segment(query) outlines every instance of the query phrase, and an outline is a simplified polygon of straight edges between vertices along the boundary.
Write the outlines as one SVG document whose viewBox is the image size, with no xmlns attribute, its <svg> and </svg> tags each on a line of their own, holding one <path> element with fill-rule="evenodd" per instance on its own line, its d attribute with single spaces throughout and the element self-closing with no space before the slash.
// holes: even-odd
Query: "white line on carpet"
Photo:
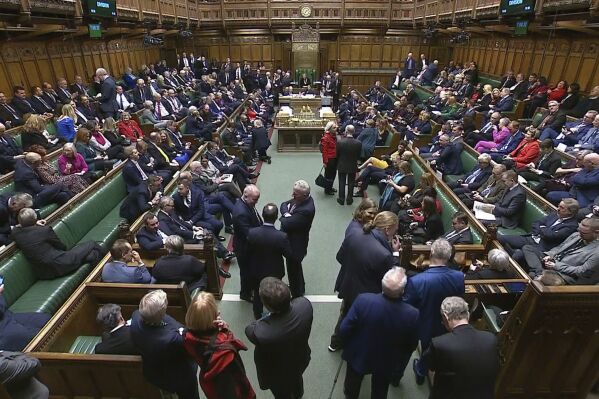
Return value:
<svg viewBox="0 0 599 399">
<path fill-rule="evenodd" d="M 305 296 L 311 303 L 339 303 L 342 301 L 335 295 L 307 295 Z M 223 294 L 221 301 L 240 302 L 242 301 L 238 294 Z"/>
</svg>

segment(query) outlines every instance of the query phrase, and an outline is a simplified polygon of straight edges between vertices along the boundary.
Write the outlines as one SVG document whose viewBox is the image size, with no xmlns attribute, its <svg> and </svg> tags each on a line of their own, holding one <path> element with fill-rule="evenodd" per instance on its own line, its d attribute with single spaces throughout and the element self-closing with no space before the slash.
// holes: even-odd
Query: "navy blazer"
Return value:
<svg viewBox="0 0 599 399">
<path fill-rule="evenodd" d="M 173 215 L 170 215 L 163 211 L 159 211 L 157 215 L 160 225 L 159 229 L 166 235 L 178 235 L 182 237 L 187 243 L 193 243 L 196 241 L 193 237 L 193 229 L 192 225 L 181 219 L 178 215 L 173 212 Z"/>
<path fill-rule="evenodd" d="M 40 181 L 38 176 L 31 166 L 26 163 L 23 159 L 18 159 L 16 162 L 14 176 L 15 191 L 28 193 L 34 196 L 43 190 L 43 186 Z"/>
<path fill-rule="evenodd" d="M 132 161 L 127 160 L 123 166 L 122 175 L 127 187 L 127 191 L 130 193 L 138 186 L 144 182 L 141 173 L 138 168 L 134 165 Z"/>
<path fill-rule="evenodd" d="M 510 95 L 509 96 L 503 97 L 499 100 L 493 109 L 494 112 L 498 112 L 502 113 L 507 112 L 511 112 L 513 109 L 515 102 L 514 98 Z"/>
<path fill-rule="evenodd" d="M 478 167 L 466 174 L 463 178 L 464 181 L 478 171 L 481 172 L 476 176 L 472 182 L 468 183 L 468 188 L 472 191 L 477 190 L 489 177 L 492 173 L 492 166 L 490 165 L 483 169 Z"/>
<path fill-rule="evenodd" d="M 250 228 L 262 225 L 262 220 L 257 215 L 254 209 L 249 207 L 241 198 L 236 201 L 232 215 L 234 232 L 233 241 L 234 250 L 237 255 L 245 255 L 247 250 L 247 239 L 249 234 Z"/>
<path fill-rule="evenodd" d="M 507 189 L 504 194 L 495 205 L 493 211 L 493 215 L 495 215 L 499 225 L 508 229 L 513 229 L 518 227 L 526 204 L 526 194 L 523 188 L 519 185 L 512 189 Z"/>
<path fill-rule="evenodd" d="M 101 84 L 101 96 L 97 99 L 100 105 L 99 106 L 100 110 L 108 114 L 112 114 L 117 112 L 119 108 L 116 99 L 116 84 L 113 78 L 108 75 Z"/>
<path fill-rule="evenodd" d="M 358 296 L 340 325 L 340 332 L 345 344 L 342 356 L 356 372 L 363 375 L 375 373 L 390 376 L 396 370 L 404 370 L 418 342 L 418 326 L 419 310 L 399 299 L 393 299 L 386 297 L 381 293 L 365 293 Z"/>
<path fill-rule="evenodd" d="M 131 325 L 131 337 L 134 344 L 138 348 L 143 360 L 143 373 L 148 382 L 170 392 L 177 393 L 180 398 L 197 398 L 199 394 L 196 376 L 197 365 L 191 357 L 187 356 L 183 343 L 183 338 L 180 331 L 184 326 L 168 315 L 164 316 L 161 324 L 156 326 L 145 324 L 142 320 L 138 310 L 132 314 Z"/>
<path fill-rule="evenodd" d="M 293 208 L 293 200 L 283 202 L 280 207 L 280 215 L 281 231 L 286 232 L 289 238 L 294 255 L 297 261 L 301 262 L 306 255 L 309 241 L 309 235 L 311 227 L 315 214 L 314 199 L 310 196 L 301 203 L 297 205 Z M 286 217 L 282 215 L 291 212 L 291 216 Z"/>
<path fill-rule="evenodd" d="M 436 161 L 437 161 L 437 166 L 442 170 L 443 174 L 452 175 L 458 175 L 462 174 L 464 170 L 460 155 L 461 148 L 455 144 L 451 143 L 441 149 L 440 154 Z"/>
<path fill-rule="evenodd" d="M 419 326 L 419 336 L 424 350 L 428 346 L 432 338 L 441 335 L 445 332 L 442 322 L 440 311 L 441 302 L 447 297 L 452 296 L 463 296 L 465 291 L 464 276 L 462 272 L 452 269 L 446 266 L 430 267 L 430 268 L 409 278 L 405 290 L 404 298 L 405 302 L 419 309 L 420 313 Z"/>
<path fill-rule="evenodd" d="M 573 187 L 570 192 L 578 201 L 581 208 L 590 205 L 599 194 L 599 168 L 591 170 L 583 169 L 570 178 L 570 182 Z M 15 181 L 16 179 L 16 172 L 15 174 Z"/>
<path fill-rule="evenodd" d="M 543 251 L 546 251 L 562 243 L 568 237 L 578 229 L 578 223 L 575 217 L 569 218 L 554 226 L 552 226 L 558 219 L 558 214 L 554 212 L 534 222 L 533 221 L 531 233 L 534 235 L 539 235 L 541 239 L 539 243 Z"/>
<path fill-rule="evenodd" d="M 155 263 L 152 271 L 157 284 L 178 284 L 182 281 L 186 282 L 189 291 L 191 292 L 197 288 L 204 290 L 207 285 L 207 277 L 205 264 L 197 258 L 191 255 L 185 254 L 182 255 L 171 254 L 160 257 Z"/>
<path fill-rule="evenodd" d="M 497 148 L 497 153 L 508 154 L 515 150 L 518 145 L 524 138 L 523 134 L 519 129 L 514 135 L 510 134 Z M 496 152 L 491 152 L 492 154 Z"/>
<path fill-rule="evenodd" d="M 204 194 L 202 190 L 191 185 L 190 187 L 191 195 L 191 202 L 189 207 L 185 206 L 184 198 L 176 192 L 173 195 L 175 211 L 185 220 L 190 222 L 195 225 L 199 221 L 207 219 Z"/>
<path fill-rule="evenodd" d="M 22 351 L 25 347 L 35 336 L 39 331 L 49 320 L 51 316 L 44 313 L 24 313 L 14 314 L 10 311 L 3 295 L 0 295 L 0 332 L 0 349 L 8 351 Z"/>
<path fill-rule="evenodd" d="M 150 251 L 157 250 L 163 247 L 164 244 L 161 237 L 158 233 L 154 233 L 150 231 L 144 226 L 138 230 L 136 235 L 136 239 L 141 248 L 145 250 Z"/>
<path fill-rule="evenodd" d="M 146 211 L 151 209 L 150 201 L 152 200 L 152 195 L 149 190 L 147 182 L 144 182 L 132 188 L 127 196 L 121 205 L 119 213 L 121 217 L 125 218 L 131 223 Z"/>
<path fill-rule="evenodd" d="M 285 267 L 283 257 L 288 260 L 293 259 L 293 255 L 290 243 L 286 233 L 279 231 L 272 225 L 264 225 L 250 228 L 247 239 L 248 247 L 248 257 L 251 274 L 257 284 L 265 277 L 274 277 L 282 279 L 285 274 Z"/>
<path fill-rule="evenodd" d="M 349 306 L 359 294 L 368 292 L 377 293 L 382 292 L 382 278 L 389 269 L 396 264 L 396 260 L 389 245 L 377 230 L 367 233 L 356 231 L 346 236 L 336 256 L 337 261 L 341 264 L 339 291 L 338 297 L 343 299 Z"/>
</svg>

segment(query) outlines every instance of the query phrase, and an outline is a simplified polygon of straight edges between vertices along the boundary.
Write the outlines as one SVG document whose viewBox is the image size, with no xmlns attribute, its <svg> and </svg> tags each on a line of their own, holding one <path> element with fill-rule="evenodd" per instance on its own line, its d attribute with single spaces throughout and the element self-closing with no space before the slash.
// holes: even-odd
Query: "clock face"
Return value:
<svg viewBox="0 0 599 399">
<path fill-rule="evenodd" d="M 310 6 L 303 6 L 300 8 L 300 12 L 301 16 L 306 17 L 307 17 L 311 16 L 312 12 L 312 10 Z"/>
</svg>

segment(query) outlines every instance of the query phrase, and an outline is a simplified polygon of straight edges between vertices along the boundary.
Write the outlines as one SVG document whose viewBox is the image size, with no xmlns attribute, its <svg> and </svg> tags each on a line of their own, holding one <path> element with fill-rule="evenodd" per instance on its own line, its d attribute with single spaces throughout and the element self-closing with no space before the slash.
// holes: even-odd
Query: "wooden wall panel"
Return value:
<svg viewBox="0 0 599 399">
<path fill-rule="evenodd" d="M 1 64 L 3 65 L 0 65 L 0 91 L 1 91 L 8 97 L 12 96 L 12 92 L 11 85 L 10 81 L 9 81 L 7 73 L 5 73 L 5 65 Z"/>
</svg>

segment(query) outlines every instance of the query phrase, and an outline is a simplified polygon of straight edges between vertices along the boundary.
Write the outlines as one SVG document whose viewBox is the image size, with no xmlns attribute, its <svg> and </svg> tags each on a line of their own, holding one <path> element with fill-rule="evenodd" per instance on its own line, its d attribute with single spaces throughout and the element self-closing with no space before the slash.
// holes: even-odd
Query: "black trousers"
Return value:
<svg viewBox="0 0 599 399">
<path fill-rule="evenodd" d="M 252 291 L 252 287 L 251 278 L 248 272 L 248 260 L 245 252 L 241 253 L 242 252 L 236 252 L 236 256 L 237 262 L 239 268 L 240 276 L 240 295 L 243 296 L 249 297 Z"/>
<path fill-rule="evenodd" d="M 346 198 L 345 192 L 346 182 L 348 187 L 347 197 L 348 199 L 352 198 L 355 182 L 355 172 L 347 173 L 339 171 L 338 174 L 338 185 L 339 183 L 338 197 L 343 200 Z"/>
<path fill-rule="evenodd" d="M 348 362 L 344 384 L 344 393 L 346 399 L 358 399 L 360 395 L 360 389 L 364 375 L 360 374 L 353 369 Z M 371 391 L 371 399 L 386 399 L 390 381 L 388 376 L 378 374 L 372 374 Z"/>
<path fill-rule="evenodd" d="M 303 397 L 304 391 L 303 382 L 303 378 L 301 374 L 292 378 L 285 382 L 284 386 L 279 386 L 275 387 L 271 386 L 270 389 L 275 399 L 299 399 Z"/>
<path fill-rule="evenodd" d="M 327 186 L 324 190 L 328 190 L 332 189 L 334 182 L 336 174 L 337 158 L 333 158 L 328 160 L 328 162 L 325 166 L 324 172 L 324 176 L 327 180 Z"/>
<path fill-rule="evenodd" d="M 343 299 L 341 303 L 339 317 L 333 332 L 330 339 L 330 346 L 334 348 L 343 348 L 343 341 L 341 336 L 339 333 L 340 325 L 351 307 L 351 303 Z"/>
<path fill-rule="evenodd" d="M 301 261 L 291 260 L 287 260 L 287 273 L 291 294 L 293 298 L 305 295 L 305 283 Z"/>
</svg>

